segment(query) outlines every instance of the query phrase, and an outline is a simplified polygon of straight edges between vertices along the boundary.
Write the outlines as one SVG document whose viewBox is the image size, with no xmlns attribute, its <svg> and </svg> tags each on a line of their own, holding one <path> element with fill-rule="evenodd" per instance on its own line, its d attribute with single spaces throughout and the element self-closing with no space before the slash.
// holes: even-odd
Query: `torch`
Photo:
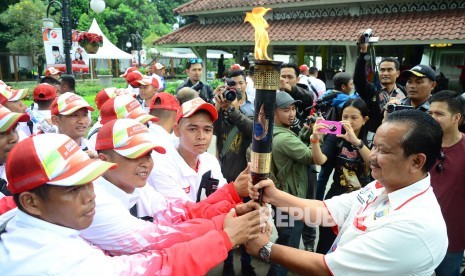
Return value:
<svg viewBox="0 0 465 276">
<path fill-rule="evenodd" d="M 253 9 L 251 13 L 247 12 L 244 22 L 249 22 L 255 28 L 255 46 L 254 55 L 255 59 L 254 76 L 254 86 L 256 90 L 255 103 L 254 122 L 251 159 L 251 173 L 253 185 L 269 177 L 271 162 L 271 157 L 273 130 L 273 126 L 276 97 L 276 92 L 279 88 L 280 78 L 280 69 L 282 62 L 272 61 L 267 54 L 267 49 L 269 42 L 268 34 L 266 30 L 269 26 L 263 16 L 271 9 L 266 9 L 262 7 L 258 7 Z M 260 188 L 260 195 L 258 201 L 261 206 L 263 197 L 263 192 Z"/>
</svg>

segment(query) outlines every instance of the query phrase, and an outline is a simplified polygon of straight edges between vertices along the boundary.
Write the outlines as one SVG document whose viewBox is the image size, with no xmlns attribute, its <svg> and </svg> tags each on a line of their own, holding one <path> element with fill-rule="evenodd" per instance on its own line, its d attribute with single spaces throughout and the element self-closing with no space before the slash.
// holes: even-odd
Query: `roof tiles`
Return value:
<svg viewBox="0 0 465 276">
<path fill-rule="evenodd" d="M 430 40 L 439 40 L 443 39 L 454 40 L 465 40 L 465 13 L 463 9 L 452 10 L 421 12 L 380 14 L 364 16 L 324 17 L 308 19 L 269 21 L 269 37 L 272 42 L 291 41 L 353 41 L 356 34 L 368 26 L 374 30 L 374 35 L 379 36 L 381 41 Z M 254 42 L 254 31 L 251 25 L 247 23 L 237 23 L 202 25 L 197 22 L 184 27 L 155 41 L 154 44 L 176 44 L 199 43 L 232 42 Z"/>
</svg>

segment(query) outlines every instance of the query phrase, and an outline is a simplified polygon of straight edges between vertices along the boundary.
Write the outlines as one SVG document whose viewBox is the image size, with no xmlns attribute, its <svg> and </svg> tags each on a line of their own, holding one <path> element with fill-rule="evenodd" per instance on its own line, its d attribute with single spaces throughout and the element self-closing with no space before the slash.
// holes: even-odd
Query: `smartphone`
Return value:
<svg viewBox="0 0 465 276">
<path fill-rule="evenodd" d="M 323 133 L 336 135 L 338 134 L 342 134 L 342 131 L 343 127 L 341 122 L 335 121 L 322 120 L 317 123 L 319 123 L 327 125 L 327 128 L 321 129 L 320 132 Z"/>
</svg>

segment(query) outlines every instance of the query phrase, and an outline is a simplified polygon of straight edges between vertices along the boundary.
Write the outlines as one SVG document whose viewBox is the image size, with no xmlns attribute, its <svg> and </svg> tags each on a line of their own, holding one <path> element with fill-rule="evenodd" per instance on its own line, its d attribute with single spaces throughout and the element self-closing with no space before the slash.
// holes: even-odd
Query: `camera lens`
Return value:
<svg viewBox="0 0 465 276">
<path fill-rule="evenodd" d="M 235 100 L 236 99 L 236 95 L 235 91 L 233 91 L 229 89 L 228 88 L 225 92 L 224 90 L 224 94 L 223 94 L 225 99 L 231 102 Z"/>
</svg>

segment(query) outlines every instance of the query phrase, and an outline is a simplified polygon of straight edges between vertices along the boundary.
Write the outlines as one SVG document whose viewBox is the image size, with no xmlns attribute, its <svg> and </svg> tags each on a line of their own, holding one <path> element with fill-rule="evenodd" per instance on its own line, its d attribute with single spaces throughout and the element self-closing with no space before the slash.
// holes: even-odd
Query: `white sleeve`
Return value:
<svg viewBox="0 0 465 276">
<path fill-rule="evenodd" d="M 331 216 L 339 228 L 342 227 L 345 221 L 357 200 L 357 195 L 360 191 L 355 191 L 350 193 L 332 197 L 333 198 L 323 201 L 328 210 Z"/>
</svg>

